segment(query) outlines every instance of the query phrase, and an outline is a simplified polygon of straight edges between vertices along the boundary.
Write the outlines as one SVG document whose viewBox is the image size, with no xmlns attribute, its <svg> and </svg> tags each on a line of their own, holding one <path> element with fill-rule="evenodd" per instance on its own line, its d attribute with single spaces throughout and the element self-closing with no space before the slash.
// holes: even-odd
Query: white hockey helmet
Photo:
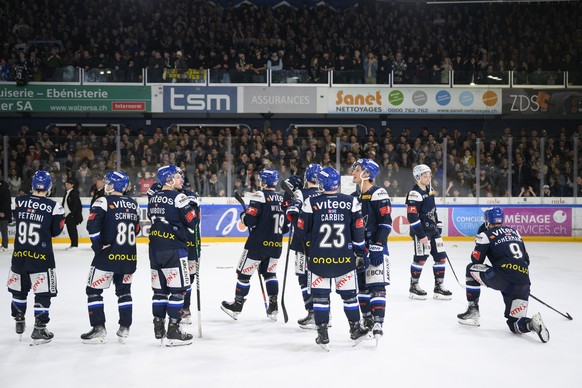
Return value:
<svg viewBox="0 0 582 388">
<path fill-rule="evenodd" d="M 419 181 L 420 177 L 426 172 L 431 172 L 431 170 L 427 165 L 423 164 L 419 164 L 415 166 L 413 170 L 413 175 L 416 181 Z"/>
</svg>

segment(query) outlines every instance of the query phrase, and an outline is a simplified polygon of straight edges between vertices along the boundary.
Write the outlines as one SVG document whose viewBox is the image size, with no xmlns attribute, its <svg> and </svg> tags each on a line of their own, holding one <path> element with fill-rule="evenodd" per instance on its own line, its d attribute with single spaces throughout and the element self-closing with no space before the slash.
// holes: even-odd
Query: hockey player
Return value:
<svg viewBox="0 0 582 388">
<path fill-rule="evenodd" d="M 302 206 L 297 225 L 297 234 L 305 239 L 308 250 L 308 279 L 311 290 L 317 333 L 316 343 L 327 351 L 329 342 L 328 329 L 330 297 L 332 283 L 334 279 L 336 291 L 343 300 L 344 310 L 350 326 L 350 337 L 356 344 L 367 337 L 368 330 L 360 325 L 360 315 L 357 298 L 356 261 L 362 260 L 365 246 L 364 233 L 364 223 L 360 209 L 360 204 L 356 198 L 338 192 L 340 177 L 339 173 L 332 167 L 325 167 L 318 173 L 318 181 L 323 191 L 321 195 L 306 199 Z"/>
<path fill-rule="evenodd" d="M 250 277 L 258 270 L 260 275 L 264 278 L 269 299 L 267 314 L 270 320 L 276 321 L 278 312 L 278 281 L 276 277 L 277 264 L 282 251 L 282 236 L 288 231 L 288 227 L 283 209 L 283 195 L 275 190 L 279 177 L 278 172 L 271 168 L 265 168 L 259 174 L 259 182 L 261 189 L 253 194 L 250 202 L 245 212 L 241 213 L 241 222 L 249 228 L 249 236 L 245 244 L 244 249 L 237 268 L 237 281 L 234 302 L 223 301 L 221 307 L 223 311 L 236 320 L 241 312 L 245 301 L 250 289 Z"/>
<path fill-rule="evenodd" d="M 192 286 L 194 283 L 195 277 L 197 273 L 201 251 L 201 244 L 200 225 L 199 223 L 193 228 L 188 228 L 188 240 L 187 244 L 188 250 L 188 262 L 190 277 L 190 286 L 186 291 L 184 298 L 184 304 L 182 312 L 182 319 L 181 323 L 186 324 L 190 324 L 192 323 L 190 310 Z M 185 188 L 181 191 L 188 197 L 191 206 L 200 218 L 200 209 L 199 198 L 197 194 L 191 190 Z"/>
<path fill-rule="evenodd" d="M 374 184 L 374 180 L 379 172 L 379 165 L 372 160 L 365 158 L 355 162 L 352 167 L 353 182 L 359 186 L 359 200 L 361 204 L 364 222 L 367 253 L 366 264 L 358 273 L 359 291 L 358 297 L 365 327 L 372 332 L 377 340 L 382 337 L 386 305 L 386 286 L 390 284 L 390 266 L 387 239 L 392 229 L 391 206 L 391 200 L 385 189 Z"/>
<path fill-rule="evenodd" d="M 12 294 L 11 313 L 16 322 L 16 333 L 21 337 L 25 330 L 25 316 L 27 308 L 27 297 L 30 290 L 35 294 L 34 301 L 34 310 L 35 322 L 31 337 L 33 341 L 31 345 L 36 345 L 50 342 L 54 336 L 46 327 L 49 320 L 49 310 L 51 303 L 51 298 L 57 296 L 57 287 L 54 252 L 53 251 L 52 238 L 59 235 L 62 231 L 65 223 L 64 218 L 64 210 L 61 204 L 47 198 L 52 186 L 52 181 L 49 173 L 39 169 L 32 178 L 32 194 L 26 194 L 15 198 L 14 218 L 16 222 L 16 231 L 13 254 L 7 283 L 8 289 Z"/>
<path fill-rule="evenodd" d="M 427 294 L 420 286 L 418 282 L 424 265 L 430 252 L 434 260 L 433 271 L 435 282 L 433 299 L 448 300 L 452 299 L 452 293 L 443 286 L 447 256 L 441 236 L 442 230 L 442 224 L 438 219 L 434 195 L 431 188 L 431 170 L 427 165 L 419 164 L 414 167 L 413 176 L 417 182 L 409 192 L 406 198 L 407 218 L 410 225 L 410 233 L 414 243 L 414 254 L 411 266 L 411 277 L 409 295 L 411 299 L 426 300 Z"/>
<path fill-rule="evenodd" d="M 140 229 L 139 209 L 136 200 L 124 194 L 130 183 L 130 179 L 125 173 L 118 171 L 110 171 L 103 179 L 105 196 L 97 198 L 91 207 L 87 223 L 87 229 L 92 243 L 91 247 L 95 254 L 90 268 L 86 290 L 88 305 L 89 318 L 92 329 L 88 332 L 81 335 L 82 342 L 86 344 L 100 344 L 106 342 L 106 335 L 104 305 L 102 293 L 114 283 L 118 300 L 119 322 L 119 328 L 116 334 L 120 343 L 125 343 L 132 323 L 132 303 L 131 288 L 133 277 L 137 267 L 137 260 L 136 237 Z"/>
<path fill-rule="evenodd" d="M 487 230 L 478 234 L 475 247 L 471 255 L 471 261 L 466 270 L 466 291 L 468 302 L 468 308 L 466 312 L 456 315 L 460 324 L 479 326 L 479 308 L 480 286 L 484 286 L 501 291 L 505 305 L 504 317 L 511 332 L 518 334 L 535 331 L 543 343 L 549 342 L 550 335 L 539 313 L 530 318 L 526 317 L 530 292 L 529 264 L 530 260 L 523 241 L 518 231 L 508 226 L 503 226 L 504 213 L 500 207 L 494 207 L 486 212 L 486 220 Z M 483 264 L 486 258 L 490 260 L 491 266 Z"/>
<path fill-rule="evenodd" d="M 179 323 L 186 324 L 192 324 L 190 310 L 192 285 L 194 282 L 197 271 L 198 262 L 201 251 L 201 242 L 200 229 L 199 224 L 193 229 L 188 228 L 189 239 L 187 244 L 188 246 L 188 263 L 190 275 L 190 287 L 186 292 L 184 298 L 184 304 L 181 315 L 182 319 Z M 183 188 L 180 192 L 184 193 L 190 200 L 190 204 L 195 211 L 200 215 L 199 196 L 189 189 Z M 147 191 L 148 199 L 162 188 L 161 184 L 155 182 Z M 182 174 L 183 176 L 183 171 L 178 168 Z"/>
<path fill-rule="evenodd" d="M 190 276 L 188 266 L 188 256 L 187 247 L 189 239 L 188 228 L 195 229 L 199 223 L 199 216 L 190 204 L 190 199 L 183 193 L 178 191 L 182 190 L 183 180 L 182 172 L 174 165 L 169 165 L 158 168 L 157 177 L 163 187 L 150 197 L 148 203 L 148 213 L 152 221 L 149 237 L 149 251 L 153 294 L 152 307 L 154 318 L 154 332 L 156 339 L 167 338 L 167 346 L 191 345 L 193 336 L 182 331 L 179 326 L 184 300 L 184 294 L 190 286 Z M 166 314 L 169 318 L 168 326 L 166 332 L 165 323 Z"/>
<path fill-rule="evenodd" d="M 307 262 L 305 254 L 305 242 L 295 234 L 290 241 L 290 249 L 295 252 L 295 270 L 302 293 L 305 308 L 307 312 L 307 316 L 298 320 L 299 327 L 306 329 L 316 329 L 313 308 L 313 303 L 307 282 Z M 296 226 L 297 217 L 293 217 L 293 214 L 298 214 L 303 203 L 306 199 L 320 194 L 319 186 L 317 182 L 317 175 L 321 170 L 320 164 L 311 164 L 305 169 L 302 189 L 300 183 L 301 179 L 296 176 L 292 176 L 285 181 L 294 193 L 290 208 L 288 208 L 288 220 Z"/>
</svg>

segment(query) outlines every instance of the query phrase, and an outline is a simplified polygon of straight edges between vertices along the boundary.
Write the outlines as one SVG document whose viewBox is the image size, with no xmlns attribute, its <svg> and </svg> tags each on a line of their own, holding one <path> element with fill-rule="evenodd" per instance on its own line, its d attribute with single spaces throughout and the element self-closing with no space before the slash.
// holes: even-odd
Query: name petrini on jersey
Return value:
<svg viewBox="0 0 582 388">
<path fill-rule="evenodd" d="M 412 236 L 416 235 L 420 239 L 427 237 L 431 238 L 439 234 L 438 227 L 437 229 L 438 218 L 436 210 L 436 203 L 432 191 L 428 192 L 415 185 L 409 192 L 406 199 L 407 211 L 407 217 L 410 224 L 410 235 Z"/>
<path fill-rule="evenodd" d="M 318 188 L 314 187 L 309 188 L 305 188 L 294 191 L 295 199 L 301 201 L 301 203 L 304 203 L 306 199 L 320 195 L 321 193 Z M 305 250 L 304 241 L 300 238 L 293 238 L 291 242 L 290 250 L 291 249 L 298 252 L 304 252 Z"/>
<path fill-rule="evenodd" d="M 150 247 L 156 250 L 165 250 L 182 248 L 186 248 L 190 238 L 188 229 L 194 229 L 199 225 L 200 219 L 198 213 L 194 210 L 190 204 L 191 200 L 186 194 L 173 190 L 160 190 L 149 198 L 148 205 L 148 213 L 152 222 L 149 235 Z"/>
<path fill-rule="evenodd" d="M 309 242 L 308 254 L 309 260 L 309 270 L 317 275 L 329 278 L 343 275 L 356 268 L 356 255 L 363 255 L 365 243 L 364 228 L 364 223 L 361 211 L 361 206 L 357 198 L 344 194 L 339 193 L 335 194 L 325 194 L 305 199 L 297 224 L 298 234 Z"/>
<path fill-rule="evenodd" d="M 492 265 L 505 275 L 507 279 L 516 284 L 530 284 L 529 273 L 529 266 L 530 260 L 521 236 L 517 230 L 507 226 L 498 226 L 487 230 L 479 234 L 476 239 L 476 245 L 471 255 L 472 262 L 476 264 L 483 264 L 487 257 Z"/>
<path fill-rule="evenodd" d="M 391 200 L 385 189 L 377 186 L 373 186 L 366 192 L 359 196 L 366 233 L 366 239 L 369 245 L 378 242 L 386 242 L 389 235 L 392 229 L 391 206 Z"/>
<path fill-rule="evenodd" d="M 282 194 L 278 192 L 270 190 L 261 190 L 252 194 L 249 205 L 241 218 L 242 223 L 249 229 L 249 235 L 244 248 L 250 252 L 255 252 L 261 255 L 266 255 L 270 257 L 280 257 L 282 250 L 282 239 L 284 234 L 288 232 L 289 226 L 286 220 L 283 205 L 284 199 Z"/>
<path fill-rule="evenodd" d="M 135 241 L 140 229 L 139 207 L 135 199 L 127 196 L 119 196 L 109 195 L 97 199 L 91 208 L 87 223 L 87 228 L 95 255 L 92 265 L 104 270 L 127 274 L 135 272 L 137 264 L 137 249 Z"/>
<path fill-rule="evenodd" d="M 22 271 L 34 272 L 36 270 L 43 270 L 55 266 L 52 238 L 61 234 L 65 223 L 63 206 L 49 198 L 28 194 L 15 198 L 13 214 L 16 223 L 16 234 L 14 243 L 13 266 Z"/>
</svg>

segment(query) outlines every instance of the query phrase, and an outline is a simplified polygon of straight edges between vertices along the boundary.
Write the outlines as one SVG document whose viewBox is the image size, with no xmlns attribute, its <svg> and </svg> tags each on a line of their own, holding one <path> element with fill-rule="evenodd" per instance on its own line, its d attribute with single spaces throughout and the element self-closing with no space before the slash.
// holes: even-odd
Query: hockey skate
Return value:
<svg viewBox="0 0 582 388">
<path fill-rule="evenodd" d="M 155 338 L 160 340 L 162 344 L 163 343 L 163 339 L 166 335 L 165 324 L 165 319 L 158 317 L 154 317 L 153 324 L 154 322 L 154 332 Z"/>
<path fill-rule="evenodd" d="M 426 300 L 427 298 L 427 293 L 419 286 L 418 281 L 411 281 L 409 291 L 409 296 L 411 299 L 422 300 Z"/>
<path fill-rule="evenodd" d="M 32 341 L 30 345 L 32 346 L 39 345 L 51 342 L 51 341 L 54 336 L 54 334 L 47 329 L 45 323 L 42 323 L 37 320 L 34 327 L 33 331 L 31 335 Z"/>
<path fill-rule="evenodd" d="M 129 327 L 124 326 L 120 326 L 116 334 L 118 338 L 118 342 L 124 344 L 125 344 L 127 339 L 129 335 Z"/>
<path fill-rule="evenodd" d="M 106 339 L 107 333 L 105 327 L 101 325 L 91 327 L 93 328 L 90 331 L 81 335 L 82 342 L 85 344 L 101 344 L 106 343 Z"/>
<path fill-rule="evenodd" d="M 535 313 L 530 320 L 529 325 L 529 329 L 537 333 L 540 339 L 543 343 L 547 343 L 550 338 L 550 334 L 543 321 L 540 313 Z"/>
<path fill-rule="evenodd" d="M 379 341 L 383 336 L 383 328 L 382 323 L 378 322 L 375 322 L 372 329 L 372 333 L 373 337 L 376 341 L 376 346 L 378 345 Z"/>
<path fill-rule="evenodd" d="M 358 322 L 353 322 L 349 321 L 350 329 L 350 338 L 354 341 L 353 346 L 357 345 L 364 340 L 371 337 L 369 335 L 369 331 L 367 328 L 360 326 L 362 325 Z"/>
<path fill-rule="evenodd" d="M 322 349 L 329 352 L 329 348 L 328 343 L 329 345 L 328 327 L 327 324 L 322 324 L 318 326 L 317 327 L 317 337 L 315 341 Z"/>
<path fill-rule="evenodd" d="M 26 326 L 25 319 L 24 315 L 18 314 L 15 318 L 15 330 L 19 337 L 19 341 L 23 340 L 22 339 L 22 334 L 24 333 Z"/>
<path fill-rule="evenodd" d="M 460 324 L 474 326 L 480 326 L 479 317 L 480 319 L 479 307 L 477 303 L 473 302 L 469 302 L 469 305 L 467 311 L 463 313 L 457 315 L 458 321 Z"/>
<path fill-rule="evenodd" d="M 267 315 L 269 319 L 273 321 L 277 321 L 278 309 L 278 305 L 277 296 L 275 295 L 269 297 L 269 303 L 267 309 Z"/>
<path fill-rule="evenodd" d="M 167 339 L 166 346 L 169 347 L 191 345 L 193 337 L 192 334 L 187 333 L 182 331 L 180 328 L 179 322 L 173 322 L 173 320 L 170 320 L 167 331 L 166 338 Z"/>
<path fill-rule="evenodd" d="M 452 292 L 444 288 L 443 284 L 444 283 L 436 281 L 434 289 L 433 298 L 437 300 L 451 300 L 452 298 Z"/>
<path fill-rule="evenodd" d="M 306 317 L 302 318 L 297 321 L 300 327 L 300 328 L 305 329 L 312 330 L 317 329 L 316 325 L 315 324 L 314 314 L 313 310 L 309 310 Z"/>
<path fill-rule="evenodd" d="M 370 331 L 373 329 L 374 325 L 374 319 L 372 315 L 367 315 L 363 317 L 363 327 Z"/>
<path fill-rule="evenodd" d="M 242 310 L 244 303 L 245 300 L 236 299 L 232 302 L 229 302 L 223 301 L 221 307 L 222 310 L 232 318 L 236 321 Z"/>
<path fill-rule="evenodd" d="M 191 313 L 189 309 L 183 309 L 180 323 L 183 324 L 190 325 L 192 324 Z"/>
</svg>

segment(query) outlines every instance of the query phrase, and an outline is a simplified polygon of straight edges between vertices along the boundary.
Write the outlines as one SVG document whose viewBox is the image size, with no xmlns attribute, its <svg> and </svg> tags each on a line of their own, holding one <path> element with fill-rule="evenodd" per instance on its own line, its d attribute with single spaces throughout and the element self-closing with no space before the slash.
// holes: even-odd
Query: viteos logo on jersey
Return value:
<svg viewBox="0 0 582 388">
<path fill-rule="evenodd" d="M 21 200 L 17 201 L 17 206 L 23 208 L 52 212 L 53 208 L 50 204 L 42 203 L 37 202 L 29 199 L 30 200 Z"/>
<path fill-rule="evenodd" d="M 155 195 L 151 197 L 149 201 L 151 203 L 162 203 L 172 205 L 174 204 L 174 202 L 173 198 L 168 197 L 161 195 Z"/>
<path fill-rule="evenodd" d="M 342 209 L 351 210 L 352 206 L 352 202 L 341 201 L 337 200 L 327 199 L 327 200 L 319 202 L 314 206 L 315 210 L 320 209 L 324 210 L 329 209 L 329 210 L 338 209 Z"/>
<path fill-rule="evenodd" d="M 137 210 L 137 204 L 132 202 L 124 201 L 115 201 L 114 200 L 113 205 L 115 208 L 123 208 L 128 209 Z"/>
</svg>

